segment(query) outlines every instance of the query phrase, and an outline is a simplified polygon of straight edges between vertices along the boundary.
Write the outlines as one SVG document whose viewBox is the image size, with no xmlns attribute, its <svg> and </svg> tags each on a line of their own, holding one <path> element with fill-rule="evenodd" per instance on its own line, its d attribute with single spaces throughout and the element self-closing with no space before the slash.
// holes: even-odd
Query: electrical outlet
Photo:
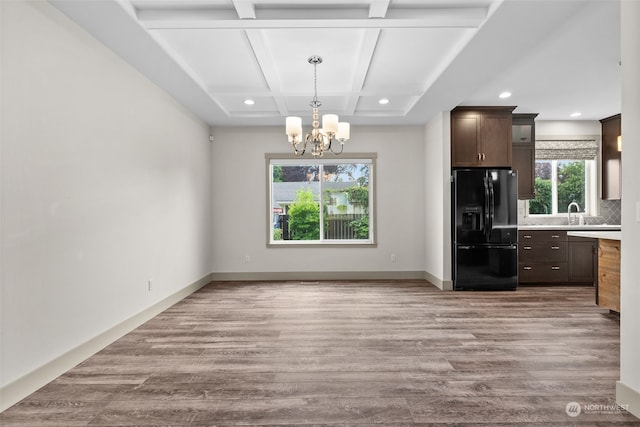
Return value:
<svg viewBox="0 0 640 427">
<path fill-rule="evenodd" d="M 147 283 L 148 291 L 151 292 L 153 288 L 152 283 L 152 279 L 149 279 Z"/>
<path fill-rule="evenodd" d="M 244 263 L 249 263 L 250 261 L 250 257 L 249 255 L 245 255 L 244 258 Z"/>
<path fill-rule="evenodd" d="M 391 263 L 396 263 L 396 255 L 397 254 L 393 253 L 390 255 L 390 259 Z"/>
</svg>

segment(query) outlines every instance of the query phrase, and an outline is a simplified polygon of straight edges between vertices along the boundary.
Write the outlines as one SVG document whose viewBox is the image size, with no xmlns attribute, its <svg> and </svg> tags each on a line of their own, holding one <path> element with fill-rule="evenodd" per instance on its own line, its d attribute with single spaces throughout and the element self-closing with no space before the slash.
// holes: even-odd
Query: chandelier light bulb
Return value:
<svg viewBox="0 0 640 427">
<path fill-rule="evenodd" d="M 336 134 L 336 139 L 337 139 L 342 143 L 350 138 L 350 123 L 346 122 L 339 122 Z"/>
</svg>

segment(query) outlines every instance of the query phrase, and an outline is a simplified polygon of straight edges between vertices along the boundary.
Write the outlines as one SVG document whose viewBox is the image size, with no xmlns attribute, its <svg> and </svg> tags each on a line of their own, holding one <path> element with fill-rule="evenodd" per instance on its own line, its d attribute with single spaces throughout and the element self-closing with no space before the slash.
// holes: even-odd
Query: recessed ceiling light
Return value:
<svg viewBox="0 0 640 427">
<path fill-rule="evenodd" d="M 384 105 L 388 104 L 390 101 L 389 99 L 385 98 L 381 98 L 378 102 L 379 104 Z"/>
<path fill-rule="evenodd" d="M 506 91 L 499 94 L 499 98 L 504 99 L 508 98 L 512 96 L 512 93 L 507 91 Z"/>
<path fill-rule="evenodd" d="M 570 117 L 575 117 L 573 118 L 581 116 L 583 114 L 580 112 L 574 112 L 570 114 Z"/>
<path fill-rule="evenodd" d="M 244 102 L 245 105 L 254 105 L 255 103 L 256 102 L 252 99 L 245 99 Z"/>
</svg>

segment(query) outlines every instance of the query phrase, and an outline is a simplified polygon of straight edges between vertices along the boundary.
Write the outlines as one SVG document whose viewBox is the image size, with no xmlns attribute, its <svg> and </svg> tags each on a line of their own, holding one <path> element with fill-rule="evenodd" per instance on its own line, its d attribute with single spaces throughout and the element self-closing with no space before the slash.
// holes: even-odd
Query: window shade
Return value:
<svg viewBox="0 0 640 427">
<path fill-rule="evenodd" d="M 598 142 L 594 139 L 566 140 L 558 139 L 556 140 L 536 140 L 535 147 L 536 151 L 535 158 L 542 160 L 561 160 L 565 159 L 586 160 L 593 160 L 597 158 L 598 150 Z"/>
</svg>

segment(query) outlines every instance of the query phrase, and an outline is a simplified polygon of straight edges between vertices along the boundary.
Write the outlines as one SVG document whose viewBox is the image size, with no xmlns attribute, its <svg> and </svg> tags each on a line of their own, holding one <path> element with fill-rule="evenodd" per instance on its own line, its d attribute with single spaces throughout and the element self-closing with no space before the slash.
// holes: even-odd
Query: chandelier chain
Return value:
<svg viewBox="0 0 640 427">
<path fill-rule="evenodd" d="M 312 62 L 314 69 L 314 96 L 312 101 L 309 105 L 313 108 L 317 108 L 322 105 L 321 104 L 318 100 L 317 93 L 317 66 L 318 62 L 316 61 L 311 61 L 311 57 L 309 62 Z"/>
</svg>

